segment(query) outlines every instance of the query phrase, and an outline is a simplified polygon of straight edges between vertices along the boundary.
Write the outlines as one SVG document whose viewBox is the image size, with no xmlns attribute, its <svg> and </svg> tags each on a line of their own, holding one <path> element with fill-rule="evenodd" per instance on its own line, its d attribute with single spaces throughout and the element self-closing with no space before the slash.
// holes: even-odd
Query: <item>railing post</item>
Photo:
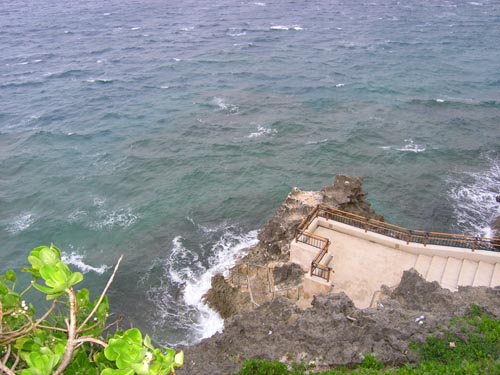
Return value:
<svg viewBox="0 0 500 375">
<path fill-rule="evenodd" d="M 428 243 L 429 232 L 425 232 L 424 237 L 424 247 L 426 247 Z"/>
<path fill-rule="evenodd" d="M 365 226 L 364 230 L 365 228 L 365 234 L 368 230 L 370 218 L 366 218 Z"/>
<path fill-rule="evenodd" d="M 473 253 L 476 249 L 478 244 L 479 238 L 480 237 L 475 237 L 474 240 L 472 247 L 472 248 Z"/>
<path fill-rule="evenodd" d="M 408 246 L 409 242 L 411 242 L 412 230 L 408 230 L 407 237 L 406 245 L 407 244 Z"/>
</svg>

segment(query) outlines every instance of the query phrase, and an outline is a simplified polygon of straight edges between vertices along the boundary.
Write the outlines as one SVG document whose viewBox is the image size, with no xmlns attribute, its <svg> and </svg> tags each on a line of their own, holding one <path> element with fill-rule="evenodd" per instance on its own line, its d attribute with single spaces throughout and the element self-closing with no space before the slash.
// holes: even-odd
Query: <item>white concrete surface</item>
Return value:
<svg viewBox="0 0 500 375">
<path fill-rule="evenodd" d="M 442 287 L 455 291 L 460 286 L 500 286 L 500 253 L 491 251 L 477 250 L 473 252 L 469 249 L 429 245 L 425 247 L 421 244 L 409 243 L 336 222 L 318 218 L 312 226 L 314 234 L 330 239 L 331 243 L 327 257 L 332 257 L 328 265 L 333 268 L 330 280 L 334 291 L 344 291 L 360 309 L 369 306 L 382 285 L 393 287 L 398 284 L 404 271 L 414 267 L 427 281 L 437 281 Z M 290 260 L 301 265 L 305 272 L 309 272 L 311 261 L 320 250 L 292 240 L 290 252 Z M 325 281 L 319 278 L 307 276 L 304 293 L 309 295 L 328 291 Z M 319 283 L 317 287 L 313 286 L 315 282 Z"/>
</svg>

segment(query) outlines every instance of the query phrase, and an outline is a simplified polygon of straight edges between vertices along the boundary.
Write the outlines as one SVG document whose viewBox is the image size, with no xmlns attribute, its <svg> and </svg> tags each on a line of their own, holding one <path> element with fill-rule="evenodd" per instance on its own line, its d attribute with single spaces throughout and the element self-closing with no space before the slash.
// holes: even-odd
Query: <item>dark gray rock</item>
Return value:
<svg viewBox="0 0 500 375">
<path fill-rule="evenodd" d="M 359 364 L 367 353 L 372 353 L 387 364 L 399 365 L 417 360 L 409 348 L 411 342 L 423 342 L 428 335 L 446 327 L 451 318 L 464 315 L 468 307 L 474 302 L 496 317 L 500 317 L 500 288 L 462 288 L 455 293 L 442 289 L 435 283 L 425 282 L 415 270 L 405 272 L 398 287 L 379 304 L 378 308 L 357 309 L 344 292 L 315 297 L 310 308 L 302 311 L 292 302 L 282 297 L 259 307 L 253 311 L 237 315 L 227 320 L 224 332 L 216 335 L 192 347 L 185 348 L 186 364 L 177 374 L 211 374 L 215 375 L 232 374 L 238 370 L 246 358 L 278 359 L 284 361 L 305 360 L 323 369 L 334 366 Z"/>
</svg>

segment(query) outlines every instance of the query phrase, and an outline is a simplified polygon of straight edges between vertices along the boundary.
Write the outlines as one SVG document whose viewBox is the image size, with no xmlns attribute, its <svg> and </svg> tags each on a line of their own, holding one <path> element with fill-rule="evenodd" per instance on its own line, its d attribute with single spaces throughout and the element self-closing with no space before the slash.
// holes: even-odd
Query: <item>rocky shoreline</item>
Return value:
<svg viewBox="0 0 500 375">
<path fill-rule="evenodd" d="M 398 365 L 416 360 L 408 346 L 413 342 L 421 342 L 432 332 L 438 331 L 453 317 L 462 316 L 471 304 L 477 304 L 496 317 L 500 317 L 500 288 L 460 288 L 456 294 L 442 288 L 436 283 L 425 282 L 415 270 L 405 272 L 398 287 L 394 289 L 383 289 L 377 308 L 357 309 L 345 293 L 333 293 L 308 299 L 301 294 L 302 272 L 299 266 L 289 263 L 289 245 L 297 225 L 316 205 L 321 204 L 382 220 L 382 216 L 373 211 L 362 189 L 362 179 L 344 175 L 337 175 L 334 183 L 318 192 L 309 192 L 294 188 L 259 235 L 259 241 L 230 271 L 228 276 L 216 275 L 212 280 L 212 287 L 205 297 L 207 303 L 225 318 L 225 331 L 185 349 L 187 362 L 178 374 L 234 374 L 246 358 L 278 359 L 285 362 L 304 361 L 321 370 L 341 365 L 358 365 L 366 353 L 371 353 L 384 362 L 393 365 Z"/>
</svg>

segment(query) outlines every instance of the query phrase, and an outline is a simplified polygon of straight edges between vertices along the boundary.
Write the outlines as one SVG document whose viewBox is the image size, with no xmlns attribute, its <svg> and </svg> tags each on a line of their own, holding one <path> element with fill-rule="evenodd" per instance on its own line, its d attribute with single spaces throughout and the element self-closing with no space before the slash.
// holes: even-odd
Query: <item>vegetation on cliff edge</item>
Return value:
<svg viewBox="0 0 500 375">
<path fill-rule="evenodd" d="M 447 330 L 428 337 L 425 343 L 412 345 L 411 350 L 418 352 L 419 361 L 414 364 L 408 364 L 399 368 L 387 368 L 371 354 L 367 354 L 359 367 L 354 369 L 338 368 L 322 372 L 309 371 L 305 364 L 295 364 L 290 367 L 278 361 L 266 361 L 257 359 L 247 360 L 240 371 L 236 375 L 348 375 L 424 375 L 433 374 L 437 375 L 446 374 L 462 375 L 475 374 L 500 374 L 500 320 L 494 319 L 474 304 L 469 309 L 467 314 L 462 318 L 451 320 Z"/>
</svg>

